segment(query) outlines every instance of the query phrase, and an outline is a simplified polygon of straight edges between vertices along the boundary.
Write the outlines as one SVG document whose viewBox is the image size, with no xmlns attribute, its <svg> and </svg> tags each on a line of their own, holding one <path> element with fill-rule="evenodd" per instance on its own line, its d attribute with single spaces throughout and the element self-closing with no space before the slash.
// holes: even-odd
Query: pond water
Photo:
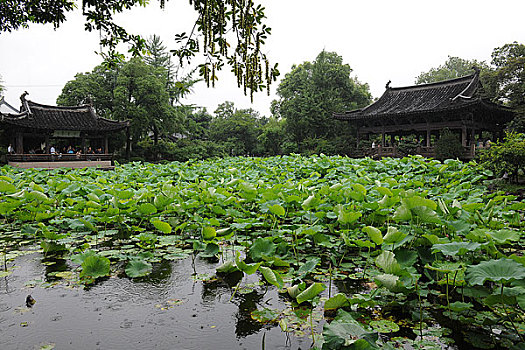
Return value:
<svg viewBox="0 0 525 350">
<path fill-rule="evenodd" d="M 277 324 L 263 324 L 252 319 L 250 312 L 264 307 L 282 310 L 289 307 L 288 299 L 274 288 L 258 285 L 253 292 L 237 292 L 231 300 L 232 291 L 241 276 L 205 281 L 192 278 L 193 269 L 192 258 L 160 263 L 155 266 L 152 274 L 146 278 L 133 280 L 119 277 L 108 278 L 87 289 L 77 285 L 69 285 L 68 280 L 52 276 L 56 271 L 69 271 L 65 260 L 57 260 L 53 265 L 45 265 L 40 252 L 18 257 L 14 262 L 13 274 L 0 279 L 0 333 L 2 350 L 51 348 L 62 349 L 309 349 L 313 341 L 305 336 L 298 337 L 282 331 Z M 194 263 L 198 277 L 214 275 L 216 264 L 197 258 Z M 29 294 L 37 302 L 31 307 L 26 307 L 26 298 Z M 243 284 L 259 281 L 255 275 L 253 280 L 244 280 Z"/>
</svg>

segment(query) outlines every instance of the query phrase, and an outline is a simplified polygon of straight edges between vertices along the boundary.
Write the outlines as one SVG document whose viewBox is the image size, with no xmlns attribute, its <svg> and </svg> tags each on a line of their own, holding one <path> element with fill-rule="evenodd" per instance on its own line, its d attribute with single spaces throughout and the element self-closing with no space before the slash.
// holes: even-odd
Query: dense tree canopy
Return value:
<svg viewBox="0 0 525 350">
<path fill-rule="evenodd" d="M 217 72 L 223 68 L 225 64 L 229 65 L 237 78 L 239 86 L 244 86 L 245 93 L 249 90 L 250 94 L 268 87 L 278 75 L 277 65 L 271 66 L 268 59 L 261 49 L 272 30 L 265 24 L 264 8 L 251 0 L 228 0 L 220 1 L 198 0 L 189 0 L 190 5 L 199 16 L 193 28 L 188 33 L 184 32 L 175 36 L 179 46 L 172 51 L 179 59 L 181 64 L 192 60 L 200 51 L 204 56 L 204 60 L 199 66 L 199 72 L 207 82 L 213 84 L 217 78 Z M 107 1 L 89 0 L 82 0 L 82 13 L 86 20 L 85 29 L 89 31 L 99 31 L 101 35 L 101 45 L 107 48 L 107 52 L 102 53 L 110 66 L 123 61 L 123 56 L 117 52 L 117 44 L 121 42 L 130 43 L 130 52 L 137 56 L 145 52 L 146 41 L 138 35 L 130 34 L 125 29 L 114 22 L 114 15 L 130 9 L 135 6 L 146 6 L 150 2 L 145 0 L 111 0 Z M 76 9 L 75 1 L 68 0 L 14 1 L 13 0 L 0 1 L 0 32 L 10 31 L 27 26 L 31 23 L 53 24 L 56 29 L 65 21 L 67 13 Z M 164 7 L 166 0 L 159 0 L 160 6 Z"/>
<path fill-rule="evenodd" d="M 339 134 L 341 130 L 349 128 L 346 124 L 341 125 L 333 119 L 332 113 L 359 108 L 365 106 L 371 102 L 371 95 L 367 84 L 363 84 L 351 75 L 352 70 L 348 64 L 344 64 L 341 56 L 334 52 L 322 51 L 313 62 L 305 62 L 297 66 L 292 67 L 292 71 L 286 75 L 279 85 L 277 92 L 279 100 L 273 102 L 273 112 L 275 116 L 286 119 L 286 131 L 292 142 L 296 143 L 300 146 L 306 139 L 331 138 Z"/>
<path fill-rule="evenodd" d="M 209 140 L 222 144 L 225 148 L 226 152 L 231 155 L 252 155 L 257 153 L 257 138 L 259 134 L 260 127 L 266 122 L 258 116 L 260 114 L 252 109 L 236 109 L 231 101 L 219 105 L 215 112 L 215 117 L 210 121 Z"/>
<path fill-rule="evenodd" d="M 162 67 L 156 67 L 149 65 L 139 58 L 134 58 L 122 64 L 117 68 L 111 69 L 104 65 L 97 66 L 92 72 L 76 74 L 75 79 L 66 84 L 57 100 L 58 105 L 75 105 L 91 103 L 99 115 L 107 118 L 123 120 L 131 119 L 131 134 L 134 144 L 151 133 L 156 145 L 161 133 L 167 134 L 180 131 L 179 113 L 176 108 L 171 105 L 166 84 L 166 70 Z"/>
<path fill-rule="evenodd" d="M 445 63 L 436 68 L 432 68 L 428 71 L 420 74 L 415 81 L 416 84 L 423 84 L 437 82 L 466 76 L 472 74 L 474 71 L 473 67 L 476 67 L 480 69 L 487 68 L 487 65 L 483 62 L 475 60 L 468 60 L 457 57 L 449 56 Z"/>
</svg>

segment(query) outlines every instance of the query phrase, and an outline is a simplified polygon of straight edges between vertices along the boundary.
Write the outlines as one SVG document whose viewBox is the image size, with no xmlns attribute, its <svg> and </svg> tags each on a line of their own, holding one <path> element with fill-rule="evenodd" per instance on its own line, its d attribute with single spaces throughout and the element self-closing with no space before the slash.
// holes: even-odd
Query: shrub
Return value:
<svg viewBox="0 0 525 350">
<path fill-rule="evenodd" d="M 463 156 L 464 150 L 458 136 L 449 130 L 445 128 L 442 132 L 438 140 L 435 145 L 435 150 L 436 158 L 440 160 L 461 158 Z"/>
<path fill-rule="evenodd" d="M 479 158 L 485 167 L 493 171 L 495 175 L 501 177 L 507 174 L 508 178 L 517 182 L 520 175 L 521 177 L 525 171 L 525 134 L 523 133 L 507 132 L 504 140 L 498 142 L 492 143 L 490 148 L 485 150 L 480 150 L 479 154 Z"/>
</svg>

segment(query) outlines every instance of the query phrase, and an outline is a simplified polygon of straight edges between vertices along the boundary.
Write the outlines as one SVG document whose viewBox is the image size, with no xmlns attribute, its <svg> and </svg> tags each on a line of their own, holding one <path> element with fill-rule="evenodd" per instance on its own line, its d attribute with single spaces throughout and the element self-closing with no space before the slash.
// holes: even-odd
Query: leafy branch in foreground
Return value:
<svg viewBox="0 0 525 350">
<path fill-rule="evenodd" d="M 217 78 L 217 73 L 227 63 L 236 77 L 239 87 L 243 86 L 246 94 L 248 90 L 253 98 L 253 92 L 267 89 L 279 74 L 277 65 L 271 66 L 268 59 L 261 49 L 272 30 L 264 22 L 266 17 L 264 12 L 265 8 L 251 0 L 229 0 L 223 1 L 211 0 L 188 0 L 198 17 L 190 33 L 183 32 L 174 36 L 180 47 L 171 51 L 182 62 L 190 62 L 200 51 L 204 56 L 204 63 L 199 64 L 199 72 L 208 84 L 214 85 Z M 148 0 L 112 0 L 108 1 L 82 0 L 82 13 L 86 20 L 85 31 L 99 31 L 101 47 L 107 48 L 107 52 L 101 53 L 109 67 L 123 61 L 124 56 L 117 51 L 117 45 L 122 42 L 130 44 L 129 52 L 135 57 L 147 52 L 146 41 L 139 35 L 128 33 L 125 28 L 115 23 L 113 16 L 131 9 L 136 6 L 148 6 Z M 0 24 L 0 32 L 8 32 L 26 27 L 31 23 L 53 24 L 56 29 L 65 21 L 67 13 L 76 9 L 75 2 L 66 0 L 56 1 L 21 2 L 9 0 L 0 2 L 0 11 L 2 17 Z M 166 0 L 159 0 L 160 7 L 164 9 Z"/>
</svg>

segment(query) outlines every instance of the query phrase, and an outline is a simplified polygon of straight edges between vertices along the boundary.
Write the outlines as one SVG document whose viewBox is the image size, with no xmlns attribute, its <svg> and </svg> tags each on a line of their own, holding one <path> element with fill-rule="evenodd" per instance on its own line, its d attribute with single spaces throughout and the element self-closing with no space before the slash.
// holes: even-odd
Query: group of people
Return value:
<svg viewBox="0 0 525 350">
<path fill-rule="evenodd" d="M 48 153 L 57 155 L 66 154 L 74 154 L 79 155 L 83 154 L 83 150 L 81 146 L 76 148 L 70 145 L 67 148 L 64 146 L 61 151 L 57 151 L 57 150 L 54 145 L 51 145 L 51 146 Z M 101 146 L 95 149 L 91 148 L 93 147 L 88 147 L 86 150 L 86 154 L 103 154 L 104 152 Z"/>
</svg>

